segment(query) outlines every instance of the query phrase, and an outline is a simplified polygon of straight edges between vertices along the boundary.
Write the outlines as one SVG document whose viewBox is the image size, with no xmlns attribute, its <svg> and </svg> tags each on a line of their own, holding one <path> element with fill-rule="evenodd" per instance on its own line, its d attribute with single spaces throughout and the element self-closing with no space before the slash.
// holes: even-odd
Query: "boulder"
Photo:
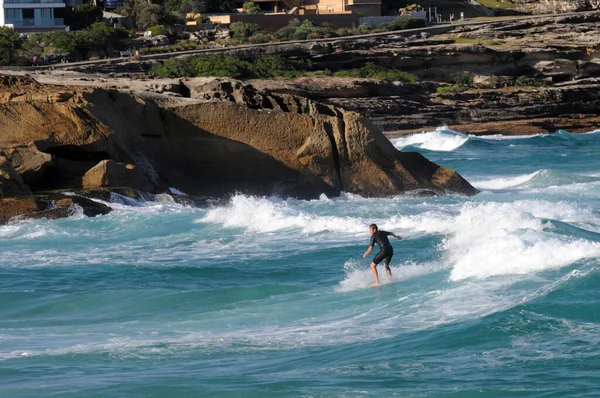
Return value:
<svg viewBox="0 0 600 398">
<path fill-rule="evenodd" d="M 448 186 L 450 179 L 433 179 L 434 174 L 438 167 L 421 156 L 407 155 L 395 149 L 383 133 L 367 119 L 354 112 L 350 112 L 334 106 L 329 106 L 291 95 L 267 95 L 253 92 L 252 88 L 244 86 L 244 95 L 253 98 L 263 95 L 263 104 L 274 108 L 251 109 L 235 101 L 242 96 L 230 92 L 230 101 L 193 104 L 170 108 L 174 112 L 163 118 L 173 140 L 183 139 L 189 152 L 179 157 L 180 166 L 171 160 L 172 177 L 182 175 L 173 184 L 188 193 L 198 193 L 198 182 L 202 182 L 203 193 L 221 195 L 240 190 L 258 194 L 275 193 L 305 198 L 317 197 L 321 192 L 336 196 L 342 191 L 357 193 L 366 196 L 388 196 L 419 189 L 430 189 L 439 192 L 456 192 L 471 195 L 478 192 L 465 181 Z M 188 169 L 188 178 L 181 168 Z M 455 180 L 463 180 L 457 173 Z M 195 180 L 188 180 L 192 174 Z"/>
<path fill-rule="evenodd" d="M 0 199 L 0 224 L 23 219 L 53 219 L 67 217 L 75 213 L 80 209 L 82 210 L 84 215 L 91 217 L 108 214 L 112 209 L 108 206 L 83 197 L 71 195 L 68 196 L 60 194 L 48 194 L 42 195 Z"/>
<path fill-rule="evenodd" d="M 152 182 L 148 180 L 145 174 L 138 169 L 135 165 L 131 164 L 118 163 L 112 160 L 103 160 L 91 169 L 83 176 L 82 183 L 83 188 L 114 187 L 127 187 L 143 191 L 151 192 L 155 190 L 156 186 Z"/>
<path fill-rule="evenodd" d="M 29 142 L 6 148 L 3 150 L 12 165 L 22 178 L 24 182 L 29 186 L 35 185 L 42 179 L 45 172 L 52 167 L 52 155 L 39 150 L 35 142 Z"/>
</svg>

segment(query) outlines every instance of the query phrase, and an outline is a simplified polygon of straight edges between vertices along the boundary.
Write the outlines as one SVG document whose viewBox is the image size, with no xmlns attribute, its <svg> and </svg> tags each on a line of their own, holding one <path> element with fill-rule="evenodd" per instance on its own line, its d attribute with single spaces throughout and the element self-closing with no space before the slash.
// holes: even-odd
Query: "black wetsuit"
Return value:
<svg viewBox="0 0 600 398">
<path fill-rule="evenodd" d="M 389 265 L 393 255 L 393 248 L 390 243 L 388 237 L 392 233 L 385 231 L 379 230 L 372 234 L 370 246 L 373 247 L 376 243 L 379 245 L 380 249 L 379 253 L 373 258 L 373 263 L 378 264 L 384 259 L 385 259 L 384 265 Z"/>
</svg>

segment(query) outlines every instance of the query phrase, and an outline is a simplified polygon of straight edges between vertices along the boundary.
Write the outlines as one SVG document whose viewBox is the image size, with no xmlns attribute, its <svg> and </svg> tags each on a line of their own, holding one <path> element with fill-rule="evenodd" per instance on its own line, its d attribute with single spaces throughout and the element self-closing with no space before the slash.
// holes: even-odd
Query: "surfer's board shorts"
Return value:
<svg viewBox="0 0 600 398">
<path fill-rule="evenodd" d="M 384 264 L 385 265 L 389 265 L 393 256 L 393 251 L 380 251 L 374 258 L 372 261 L 377 265 L 383 260 L 385 259 Z"/>
</svg>

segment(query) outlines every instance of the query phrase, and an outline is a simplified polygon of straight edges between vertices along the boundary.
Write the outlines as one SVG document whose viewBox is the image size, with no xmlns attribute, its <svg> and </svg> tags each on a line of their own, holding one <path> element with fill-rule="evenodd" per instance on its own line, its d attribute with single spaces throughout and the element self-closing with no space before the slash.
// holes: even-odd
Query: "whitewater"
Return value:
<svg viewBox="0 0 600 398">
<path fill-rule="evenodd" d="M 133 201 L 113 194 L 111 214 L 90 219 L 78 213 L 66 219 L 22 221 L 0 227 L 0 397 L 538 397 L 597 397 L 600 383 L 600 130 L 578 135 L 565 132 L 525 137 L 496 136 L 474 137 L 440 127 L 434 131 L 392 139 L 393 146 L 404 151 L 418 151 L 436 163 L 456 170 L 482 192 L 472 198 L 455 195 L 430 197 L 408 194 L 379 200 L 350 194 L 307 200 L 237 194 L 201 209 L 182 205 L 166 194 L 149 201 Z M 395 249 L 391 281 L 380 266 L 381 286 L 372 288 L 373 277 L 363 254 L 369 245 L 369 223 L 404 236 L 402 241 L 391 240 Z"/>
</svg>

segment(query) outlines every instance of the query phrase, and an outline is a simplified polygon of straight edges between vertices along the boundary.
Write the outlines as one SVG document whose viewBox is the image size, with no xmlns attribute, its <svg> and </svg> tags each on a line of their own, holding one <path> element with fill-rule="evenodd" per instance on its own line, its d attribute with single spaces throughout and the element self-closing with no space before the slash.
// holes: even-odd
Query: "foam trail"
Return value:
<svg viewBox="0 0 600 398">
<path fill-rule="evenodd" d="M 453 151 L 465 144 L 469 139 L 469 137 L 463 134 L 451 130 L 446 127 L 440 127 L 435 130 L 436 131 L 417 134 L 414 134 L 390 140 L 395 147 L 400 150 L 405 147 L 409 146 L 413 146 L 433 151 L 441 151 L 446 152 Z"/>
<path fill-rule="evenodd" d="M 348 292 L 369 287 L 375 281 L 370 266 L 370 261 L 366 260 L 351 260 L 344 262 L 344 269 L 345 277 L 335 289 L 338 292 Z M 448 268 L 448 266 L 440 263 L 418 264 L 411 261 L 407 261 L 397 266 L 393 265 L 390 267 L 392 271 L 392 279 L 387 278 L 383 264 L 378 265 L 378 271 L 381 284 L 386 284 L 414 278 L 425 275 L 438 272 Z"/>
<path fill-rule="evenodd" d="M 523 135 L 508 135 L 497 134 L 493 135 L 480 135 L 475 138 L 479 140 L 498 141 L 503 141 L 524 140 L 528 140 L 533 138 L 537 138 L 550 136 L 553 134 L 545 134 Z"/>
</svg>

